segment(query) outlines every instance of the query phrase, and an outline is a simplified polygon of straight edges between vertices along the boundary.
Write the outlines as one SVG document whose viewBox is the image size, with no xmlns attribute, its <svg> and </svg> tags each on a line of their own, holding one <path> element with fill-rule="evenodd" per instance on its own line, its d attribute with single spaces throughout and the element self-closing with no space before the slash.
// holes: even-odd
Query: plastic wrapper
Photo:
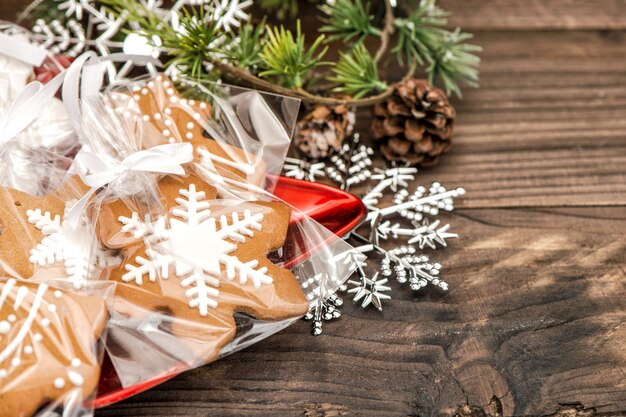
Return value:
<svg viewBox="0 0 626 417">
<path fill-rule="evenodd" d="M 34 52 L 43 53 L 36 46 L 31 34 L 18 26 L 0 21 L 0 36 L 4 36 L 0 45 L 0 126 L 4 134 L 17 119 L 29 117 L 36 111 L 36 116 L 10 137 L 0 137 L 0 185 L 17 189 L 32 194 L 38 193 L 42 187 L 40 183 L 47 180 L 47 167 L 52 166 L 56 169 L 68 168 L 69 164 L 61 156 L 71 157 L 77 150 L 78 145 L 77 138 L 64 105 L 55 95 L 57 88 L 45 99 L 46 107 L 33 111 L 33 103 L 27 103 L 23 94 L 28 82 L 35 78 L 34 66 L 8 54 L 24 48 L 35 47 Z M 54 65 L 54 59 L 47 58 L 46 65 Z M 31 58 L 28 53 L 24 53 L 23 59 Z"/>
<path fill-rule="evenodd" d="M 0 96 L 0 101 L 10 101 L 14 99 L 20 91 L 30 80 L 33 74 L 33 66 L 30 64 L 0 52 L 0 88 L 2 93 Z M 32 36 L 27 30 L 9 22 L 0 20 L 0 34 L 10 37 L 19 42 L 23 42 L 29 44 L 34 43 Z"/>
<path fill-rule="evenodd" d="M 0 278 L 0 417 L 84 417 L 92 415 L 92 403 L 98 383 L 102 358 L 107 315 L 105 300 L 111 294 L 112 286 L 108 283 L 92 283 L 78 292 L 66 280 L 48 280 L 44 282 L 24 281 L 11 278 Z"/>
<path fill-rule="evenodd" d="M 95 225 L 97 239 L 104 250 L 116 252 L 121 262 L 105 267 L 100 279 L 117 282 L 109 326 L 107 350 L 124 387 L 208 363 L 277 332 L 303 316 L 312 304 L 333 293 L 352 272 L 351 247 L 316 222 L 274 197 L 270 191 L 286 153 L 298 103 L 292 99 L 221 86 L 209 89 L 188 86 L 180 90 L 162 75 L 110 89 L 105 95 L 82 99 L 82 136 L 88 150 L 77 157 L 77 172 L 97 191 L 86 211 Z M 186 161 L 179 160 L 183 150 L 190 153 Z"/>
<path fill-rule="evenodd" d="M 75 288 L 80 289 L 87 281 L 99 278 L 100 270 L 109 262 L 119 262 L 114 253 L 101 250 L 95 234 L 95 228 L 84 213 L 76 225 L 71 225 L 67 218 L 67 212 L 88 189 L 78 178 L 69 177 L 65 169 L 57 169 L 46 162 L 39 165 L 34 162 L 39 158 L 46 158 L 35 152 L 31 152 L 31 159 L 23 161 L 24 172 L 44 172 L 46 181 L 42 181 L 38 178 L 31 178 L 27 188 L 37 190 L 34 195 L 8 187 L 0 186 L 0 224 L 2 228 L 0 235 L 0 276 L 24 279 L 35 279 L 42 280 L 60 278 L 68 280 Z"/>
<path fill-rule="evenodd" d="M 99 250 L 94 228 L 86 214 L 81 215 L 75 225 L 70 225 L 66 217 L 67 212 L 88 189 L 79 179 L 70 177 L 67 172 L 72 162 L 41 147 L 31 146 L 21 142 L 40 116 L 60 85 L 60 79 L 55 79 L 48 89 L 39 84 L 29 84 L 19 92 L 2 124 L 2 140 L 6 139 L 0 149 L 0 417 L 52 417 L 56 416 L 83 417 L 90 415 L 100 372 L 108 312 L 105 306 L 106 298 L 113 293 L 114 282 L 97 281 L 106 259 L 116 261 L 113 254 L 108 258 L 103 257 L 106 252 Z"/>
<path fill-rule="evenodd" d="M 141 133 L 141 146 L 146 149 L 165 143 L 191 142 L 199 151 L 196 156 L 196 163 L 209 170 L 216 169 L 219 176 L 261 186 L 267 190 L 271 191 L 280 172 L 290 144 L 299 108 L 299 100 L 218 83 L 203 83 L 183 78 L 176 86 L 165 74 L 154 77 L 146 77 L 113 86 L 108 89 L 108 97 L 119 113 L 123 115 L 128 130 Z M 217 139 L 213 141 L 206 141 L 207 137 Z"/>
</svg>

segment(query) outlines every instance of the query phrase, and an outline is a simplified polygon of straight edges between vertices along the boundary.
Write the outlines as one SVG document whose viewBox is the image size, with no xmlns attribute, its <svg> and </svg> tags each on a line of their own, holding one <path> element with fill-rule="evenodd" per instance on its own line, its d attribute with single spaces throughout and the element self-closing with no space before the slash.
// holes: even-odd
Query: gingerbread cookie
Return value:
<svg viewBox="0 0 626 417">
<path fill-rule="evenodd" d="M 128 207 L 120 200 L 104 203 L 100 210 L 97 223 L 97 233 L 105 247 L 119 250 L 125 255 L 122 265 L 106 269 L 107 278 L 118 282 L 116 295 L 128 302 L 126 306 L 136 306 L 135 312 L 125 311 L 131 317 L 139 311 L 166 314 L 173 317 L 171 333 L 192 343 L 184 342 L 203 363 L 216 359 L 221 349 L 233 339 L 236 327 L 233 317 L 234 313 L 244 313 L 260 320 L 278 320 L 299 317 L 308 311 L 308 302 L 293 274 L 267 260 L 267 254 L 281 247 L 285 241 L 291 210 L 283 203 L 266 203 L 216 199 L 216 189 L 193 174 L 186 177 L 164 177 L 157 185 L 168 213 L 155 218 L 146 216 Z"/>
<path fill-rule="evenodd" d="M 63 278 L 70 280 L 78 289 L 89 279 L 98 277 L 100 266 L 113 259 L 112 255 L 99 249 L 93 228 L 84 214 L 77 228 L 72 228 L 66 218 L 67 212 L 77 199 L 62 199 L 59 195 L 77 195 L 79 191 L 85 192 L 86 188 L 79 179 L 71 179 L 53 193 L 43 196 L 33 196 L 13 189 L 0 187 L 0 276 L 7 276 L 25 279 L 36 279 L 41 280 Z"/>
<path fill-rule="evenodd" d="M 48 287 L 45 283 L 33 284 L 14 279 L 0 280 L 0 417 L 31 417 L 40 409 L 49 405 L 61 405 L 71 394 L 74 405 L 79 404 L 94 392 L 98 383 L 100 371 L 99 359 L 95 347 L 104 328 L 107 315 L 104 301 L 96 297 L 76 295 Z"/>
<path fill-rule="evenodd" d="M 212 109 L 211 105 L 205 102 L 191 99 L 186 99 L 181 96 L 170 79 L 164 75 L 159 75 L 146 82 L 132 86 L 132 99 L 126 94 L 112 94 L 116 108 L 125 109 L 123 113 L 128 119 L 140 122 L 143 133 L 143 148 L 148 149 L 158 145 L 185 141 L 193 143 L 196 164 L 210 173 L 256 185 L 263 185 L 266 168 L 264 162 L 254 155 L 245 152 L 237 147 L 210 139 L 210 135 L 208 122 L 212 117 L 211 113 Z"/>
</svg>

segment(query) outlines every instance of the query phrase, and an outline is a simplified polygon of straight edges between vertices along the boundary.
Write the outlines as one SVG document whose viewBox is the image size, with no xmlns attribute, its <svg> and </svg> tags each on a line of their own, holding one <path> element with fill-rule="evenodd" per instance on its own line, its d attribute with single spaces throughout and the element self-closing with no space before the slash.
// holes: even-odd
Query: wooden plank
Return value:
<svg viewBox="0 0 626 417">
<path fill-rule="evenodd" d="M 622 208 L 574 208 L 566 209 L 462 210 L 448 218 L 461 237 L 447 251 L 430 255 L 446 264 L 442 273 L 452 289 L 445 295 L 433 289 L 416 295 L 392 282 L 394 301 L 386 303 L 383 312 L 363 310 L 346 300 L 343 319 L 326 325 L 323 337 L 309 337 L 309 323 L 301 322 L 262 343 L 219 362 L 188 373 L 149 392 L 98 412 L 97 416 L 297 416 L 403 416 L 452 415 L 466 402 L 496 416 L 495 407 L 499 401 L 504 416 L 543 415 L 557 412 L 561 404 L 579 402 L 601 414 L 626 410 L 626 353 L 622 347 L 626 336 L 626 274 L 622 265 L 626 250 L 626 214 Z"/>
<path fill-rule="evenodd" d="M 441 7 L 452 12 L 450 26 L 460 26 L 467 30 L 477 31 L 509 29 L 530 30 L 583 29 L 600 29 L 605 30 L 626 28 L 626 3 L 621 0 L 520 0 L 439 0 Z"/>
<path fill-rule="evenodd" d="M 512 0 L 439 0 L 441 7 L 451 12 L 450 27 L 460 26 L 467 30 L 476 31 L 517 29 L 522 30 L 588 29 L 615 30 L 626 29 L 626 4 L 620 0 L 528 0 L 524 1 Z M 13 0 L 0 2 L 0 18 L 9 20 L 13 20 L 19 11 L 29 4 L 30 0 Z"/>
<path fill-rule="evenodd" d="M 622 51 L 625 34 L 621 32 L 610 36 L 597 32 L 527 32 L 480 33 L 475 41 L 484 47 L 480 90 L 467 89 L 463 100 L 453 99 L 458 115 L 453 148 L 436 168 L 422 170 L 417 181 L 425 186 L 436 179 L 451 187 L 464 186 L 469 192 L 460 203 L 461 207 L 479 208 L 484 207 L 614 205 L 626 205 L 626 120 L 623 115 L 626 108 L 626 53 Z M 369 111 L 364 111 L 359 121 L 359 129 L 366 133 L 369 122 Z"/>
<path fill-rule="evenodd" d="M 17 1 L 4 1 L 0 2 L 0 19 L 10 21 L 14 21 L 17 15 L 25 6 L 28 2 L 21 0 Z"/>
</svg>

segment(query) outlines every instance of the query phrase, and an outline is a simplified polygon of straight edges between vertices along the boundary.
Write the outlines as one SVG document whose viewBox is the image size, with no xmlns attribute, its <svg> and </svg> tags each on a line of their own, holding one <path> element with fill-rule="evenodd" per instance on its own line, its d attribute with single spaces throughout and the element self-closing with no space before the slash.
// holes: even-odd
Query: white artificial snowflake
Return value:
<svg viewBox="0 0 626 417">
<path fill-rule="evenodd" d="M 147 248 L 146 252 L 147 258 L 138 255 L 135 260 L 137 265 L 127 264 L 125 267 L 128 272 L 121 277 L 123 281 L 142 285 L 145 276 L 154 283 L 157 277 L 168 280 L 171 266 L 183 289 L 187 289 L 185 295 L 189 300 L 189 307 L 198 309 L 201 316 L 208 315 L 208 309 L 217 307 L 219 280 L 224 274 L 229 281 L 237 278 L 243 286 L 250 280 L 256 288 L 273 282 L 266 267 L 258 268 L 259 260 L 244 262 L 230 254 L 237 250 L 237 244 L 246 242 L 247 237 L 254 237 L 254 231 L 261 231 L 264 217 L 263 213 L 253 213 L 247 209 L 241 213 L 234 211 L 228 216 L 213 217 L 204 192 L 197 192 L 195 185 L 191 184 L 188 189 L 179 190 L 181 196 L 175 200 L 180 205 L 172 211 L 172 217 L 161 216 L 153 223 L 148 216 L 142 221 L 136 212 L 130 217 L 119 217 L 124 232 L 132 233 L 135 239 L 144 239 Z"/>
<path fill-rule="evenodd" d="M 58 8 L 60 10 L 65 10 L 66 17 L 75 16 L 78 20 L 82 19 L 83 13 L 83 8 L 80 0 L 64 0 L 59 3 Z"/>
<path fill-rule="evenodd" d="M 253 5 L 253 0 L 177 0 L 170 9 L 171 12 L 176 12 L 188 6 L 204 7 L 208 11 L 207 19 L 211 19 L 218 22 L 218 27 L 230 32 L 233 27 L 240 27 L 242 21 L 248 20 L 249 15 L 244 11 L 248 8 Z"/>
<path fill-rule="evenodd" d="M 446 239 L 457 238 L 457 234 L 448 232 L 449 228 L 449 224 L 439 227 L 441 221 L 438 219 L 431 223 L 425 219 L 421 224 L 415 221 L 411 222 L 413 228 L 404 228 L 398 223 L 392 224 L 388 220 L 379 225 L 377 229 L 380 238 L 386 239 L 390 236 L 396 238 L 403 236 L 409 237 L 408 245 L 417 243 L 420 249 L 424 249 L 427 246 L 432 249 L 436 249 L 438 245 L 445 247 L 447 246 Z"/>
<path fill-rule="evenodd" d="M 57 214 L 53 216 L 49 211 L 43 213 L 41 209 L 27 210 L 27 220 L 43 233 L 44 238 L 31 250 L 29 260 L 33 265 L 48 266 L 63 263 L 68 279 L 78 290 L 90 279 L 94 277 L 98 269 L 103 267 L 115 260 L 110 253 L 103 250 L 96 243 L 94 230 L 84 213 L 75 229 L 67 219 L 67 215 L 76 200 L 66 202 L 63 218 Z"/>
<path fill-rule="evenodd" d="M 349 280 L 348 283 L 354 287 L 350 289 L 349 288 L 348 293 L 355 293 L 353 300 L 355 302 L 362 300 L 361 306 L 364 308 L 371 304 L 375 306 L 380 311 L 382 311 L 382 299 L 391 299 L 391 297 L 383 292 L 391 291 L 391 288 L 385 285 L 389 280 L 386 278 L 378 281 L 378 271 L 373 277 L 369 278 L 365 276 L 360 277 L 359 281 Z"/>
<path fill-rule="evenodd" d="M 134 54 L 141 54 L 156 57 L 160 49 L 156 39 L 151 39 L 155 44 L 148 53 L 144 53 L 148 47 L 139 43 L 136 33 L 140 28 L 137 22 L 128 21 L 125 13 L 117 17 L 110 9 L 95 0 L 64 0 L 58 6 L 60 10 L 65 10 L 67 19 L 55 20 L 37 19 L 32 29 L 35 39 L 40 43 L 41 47 L 49 51 L 54 55 L 65 55 L 71 57 L 75 57 L 88 50 L 95 51 L 101 58 L 116 53 L 124 52 Z M 105 63 L 108 78 L 110 82 L 125 78 L 134 68 L 134 61 L 130 60 L 121 65 L 110 62 Z M 162 8 L 162 2 L 158 0 L 140 0 L 141 9 L 152 12 L 166 20 L 167 10 Z M 153 64 L 149 63 L 145 65 L 147 71 L 153 74 L 156 70 Z M 131 36 L 128 41 L 119 39 Z M 131 34 L 125 34 L 130 29 Z"/>
<path fill-rule="evenodd" d="M 241 26 L 241 21 L 244 21 L 248 19 L 248 15 L 244 10 L 253 5 L 253 0 L 246 0 L 242 1 L 238 0 L 214 0 L 212 5 L 213 19 L 218 22 L 218 28 L 222 28 L 227 31 L 230 31 L 233 27 L 237 28 Z"/>
<path fill-rule="evenodd" d="M 176 0 L 174 4 L 172 5 L 171 10 L 175 10 L 173 11 L 179 10 L 185 7 L 192 6 L 203 6 L 212 2 L 214 0 Z"/>
<path fill-rule="evenodd" d="M 357 273 L 358 279 L 347 283 L 353 286 L 348 292 L 355 295 L 353 301 L 360 302 L 363 307 L 372 305 L 381 311 L 384 300 L 389 299 L 388 277 L 394 276 L 400 284 L 407 284 L 412 291 L 418 291 L 430 284 L 444 291 L 448 290 L 448 284 L 440 276 L 442 265 L 437 262 L 431 262 L 429 256 L 417 250 L 431 250 L 448 246 L 448 240 L 459 237 L 450 231 L 450 227 L 437 218 L 441 213 L 453 211 L 455 199 L 464 195 L 465 190 L 461 188 L 448 189 L 438 182 L 432 183 L 430 187 L 417 186 L 410 193 L 411 183 L 416 178 L 417 168 L 397 165 L 377 167 L 374 148 L 360 143 L 358 133 L 351 140 L 347 140 L 338 152 L 324 161 L 287 158 L 284 167 L 284 176 L 318 182 L 324 177 L 334 182 L 344 191 L 359 186 L 364 190 L 361 199 L 367 211 L 366 222 L 358 229 L 351 232 L 347 239 L 362 244 L 357 250 L 372 255 L 367 263 L 358 263 Z M 334 319 L 341 314 L 334 311 L 340 305 L 333 301 L 328 308 L 325 304 L 313 305 L 307 317 L 313 320 L 313 335 L 321 334 L 321 321 Z M 387 240 L 388 244 L 381 246 L 380 240 Z M 406 239 L 406 244 L 397 246 L 401 240 Z M 305 276 L 300 282 L 306 282 Z"/>
</svg>

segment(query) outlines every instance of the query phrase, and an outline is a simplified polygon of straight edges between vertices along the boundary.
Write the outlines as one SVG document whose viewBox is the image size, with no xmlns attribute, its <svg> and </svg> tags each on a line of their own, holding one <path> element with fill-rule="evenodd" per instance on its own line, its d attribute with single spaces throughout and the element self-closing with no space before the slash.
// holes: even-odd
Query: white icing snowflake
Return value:
<svg viewBox="0 0 626 417">
<path fill-rule="evenodd" d="M 32 224 L 44 234 L 44 238 L 31 251 L 29 261 L 33 264 L 41 266 L 49 266 L 64 263 L 67 278 L 77 289 L 81 288 L 87 280 L 94 277 L 97 269 L 103 267 L 112 260 L 112 256 L 107 252 L 103 250 L 95 244 L 94 230 L 84 214 L 77 227 L 73 228 L 66 218 L 68 212 L 76 200 L 66 202 L 63 220 L 58 214 L 53 216 L 49 211 L 44 213 L 39 209 L 27 211 L 28 222 Z"/>
<path fill-rule="evenodd" d="M 180 205 L 172 211 L 172 217 L 161 216 L 154 222 L 148 217 L 142 221 L 137 213 L 133 213 L 131 218 L 120 216 L 119 221 L 124 225 L 122 230 L 133 234 L 135 239 L 143 238 L 148 248 L 146 252 L 147 258 L 138 255 L 135 259 L 137 265 L 126 264 L 125 268 L 128 272 L 121 277 L 123 281 L 142 285 L 145 276 L 154 283 L 158 277 L 168 280 L 171 266 L 183 288 L 187 289 L 185 295 L 189 300 L 189 306 L 198 310 L 201 316 L 208 315 L 208 309 L 217 307 L 219 280 L 223 275 L 229 280 L 237 278 L 243 286 L 250 280 L 256 289 L 263 284 L 272 284 L 272 278 L 268 275 L 266 267 L 258 268 L 259 260 L 244 262 L 230 254 L 237 250 L 237 244 L 246 242 L 246 238 L 254 236 L 254 231 L 262 230 L 263 213 L 254 213 L 246 209 L 241 213 L 234 211 L 230 216 L 222 215 L 217 218 L 212 216 L 209 203 L 204 192 L 197 192 L 195 185 L 191 184 L 188 189 L 179 190 L 181 196 L 175 200 Z"/>
</svg>

